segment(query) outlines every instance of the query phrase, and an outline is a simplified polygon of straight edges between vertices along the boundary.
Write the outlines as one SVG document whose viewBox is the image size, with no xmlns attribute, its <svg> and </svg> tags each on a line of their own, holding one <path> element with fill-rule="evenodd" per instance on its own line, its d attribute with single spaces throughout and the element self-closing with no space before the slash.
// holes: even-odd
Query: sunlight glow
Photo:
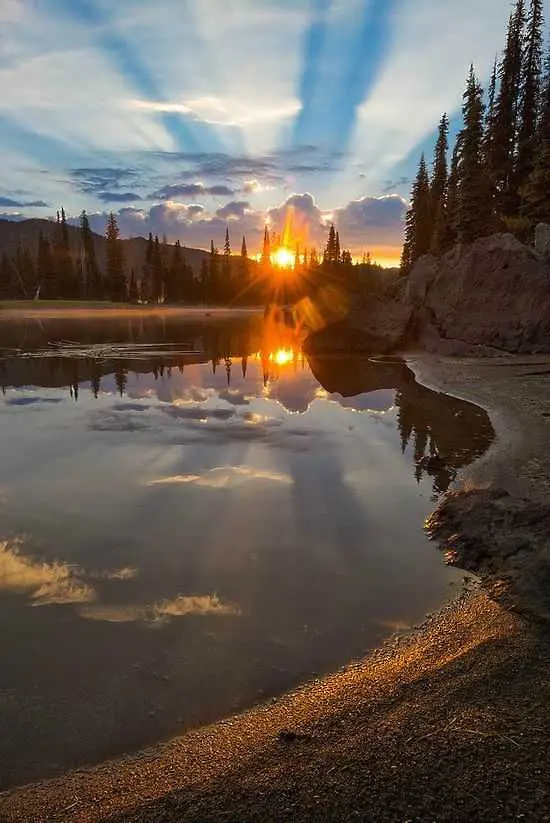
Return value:
<svg viewBox="0 0 550 823">
<path fill-rule="evenodd" d="M 275 250 L 271 256 L 271 263 L 275 266 L 282 269 L 293 269 L 295 265 L 295 253 L 283 246 L 281 246 Z"/>
<path fill-rule="evenodd" d="M 295 358 L 295 352 L 291 349 L 279 349 L 270 355 L 269 359 L 278 365 L 282 366 L 292 362 Z"/>
</svg>

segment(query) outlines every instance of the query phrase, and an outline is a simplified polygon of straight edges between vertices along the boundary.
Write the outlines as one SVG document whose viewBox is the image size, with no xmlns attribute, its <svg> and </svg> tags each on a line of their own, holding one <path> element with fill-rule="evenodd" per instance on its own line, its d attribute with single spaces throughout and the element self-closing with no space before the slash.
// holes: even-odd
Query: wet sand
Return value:
<svg viewBox="0 0 550 823">
<path fill-rule="evenodd" d="M 550 753 L 550 639 L 547 626 L 506 611 L 482 591 L 468 591 L 408 636 L 396 636 L 369 657 L 269 704 L 137 754 L 56 779 L 0 795 L 0 821 L 235 821 L 454 821 L 550 821 L 550 780 L 546 766 Z M 444 360 L 419 354 L 408 359 L 421 382 L 483 405 L 490 412 L 498 437 L 495 446 L 458 481 L 473 485 L 493 483 L 537 502 L 547 499 L 550 476 L 550 358 L 538 357 Z"/>
</svg>

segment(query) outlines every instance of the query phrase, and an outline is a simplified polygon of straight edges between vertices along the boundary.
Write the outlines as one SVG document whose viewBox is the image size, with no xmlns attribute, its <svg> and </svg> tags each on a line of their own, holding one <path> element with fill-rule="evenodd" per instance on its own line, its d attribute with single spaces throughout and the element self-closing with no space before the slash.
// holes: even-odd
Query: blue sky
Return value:
<svg viewBox="0 0 550 823">
<path fill-rule="evenodd" d="M 164 233 L 189 245 L 208 247 L 211 238 L 221 247 L 226 225 L 236 247 L 245 231 L 251 251 L 257 250 L 266 220 L 278 228 L 291 207 L 308 227 L 308 242 L 319 243 L 328 222 L 336 221 L 345 243 L 357 254 L 368 248 L 385 261 L 398 253 L 405 205 L 421 148 L 432 149 L 434 129 L 443 111 L 457 115 L 469 64 L 474 61 L 483 80 L 502 44 L 511 3 L 504 0 L 166 0 L 0 0 L 0 149 L 3 160 L 0 193 L 0 213 L 48 218 L 62 205 L 71 216 L 87 208 L 95 229 L 102 229 L 105 212 L 116 211 L 124 234 Z"/>
</svg>

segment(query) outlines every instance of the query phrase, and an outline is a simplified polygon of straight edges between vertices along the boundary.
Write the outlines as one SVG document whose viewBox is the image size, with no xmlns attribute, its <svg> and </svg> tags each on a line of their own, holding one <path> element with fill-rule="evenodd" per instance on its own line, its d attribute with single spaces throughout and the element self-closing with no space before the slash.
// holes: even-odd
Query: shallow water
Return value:
<svg viewBox="0 0 550 823">
<path fill-rule="evenodd" d="M 410 626 L 454 594 L 462 574 L 447 567 L 422 533 L 423 520 L 456 472 L 485 451 L 494 436 L 487 415 L 475 406 L 422 388 L 400 361 L 363 357 L 305 358 L 292 330 L 254 318 L 184 322 L 148 318 L 88 321 L 4 321 L 0 326 L 0 621 L 0 785 L 4 787 L 109 757 L 232 713 L 359 657 L 396 629 Z M 446 459 L 444 467 L 426 459 L 436 450 Z"/>
</svg>

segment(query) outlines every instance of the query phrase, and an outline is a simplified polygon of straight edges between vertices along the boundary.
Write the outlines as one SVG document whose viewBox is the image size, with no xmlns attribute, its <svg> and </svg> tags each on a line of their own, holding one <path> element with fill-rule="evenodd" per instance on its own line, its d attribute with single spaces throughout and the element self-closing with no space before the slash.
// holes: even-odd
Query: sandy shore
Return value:
<svg viewBox="0 0 550 823">
<path fill-rule="evenodd" d="M 178 318 L 186 320 L 195 320 L 235 318 L 264 313 L 262 308 L 215 308 L 206 308 L 198 306 L 167 306 L 118 304 L 85 304 L 69 303 L 43 302 L 22 301 L 18 303 L 0 303 L 0 320 L 59 319 L 82 319 L 107 320 L 115 318 L 135 317 L 149 317 Z"/>
<path fill-rule="evenodd" d="M 550 821 L 550 778 L 546 767 L 550 753 L 550 642 L 547 626 L 508 612 L 479 591 L 465 593 L 408 637 L 395 638 L 364 660 L 270 704 L 126 758 L 0 795 L 0 821 L 156 821 L 263 821 L 454 821 Z M 545 501 L 550 480 L 550 358 L 502 358 L 487 360 L 443 360 L 421 355 L 409 359 L 421 382 L 480 403 L 489 410 L 499 437 L 494 447 L 461 480 L 471 484 L 496 483 L 514 494 Z"/>
</svg>

